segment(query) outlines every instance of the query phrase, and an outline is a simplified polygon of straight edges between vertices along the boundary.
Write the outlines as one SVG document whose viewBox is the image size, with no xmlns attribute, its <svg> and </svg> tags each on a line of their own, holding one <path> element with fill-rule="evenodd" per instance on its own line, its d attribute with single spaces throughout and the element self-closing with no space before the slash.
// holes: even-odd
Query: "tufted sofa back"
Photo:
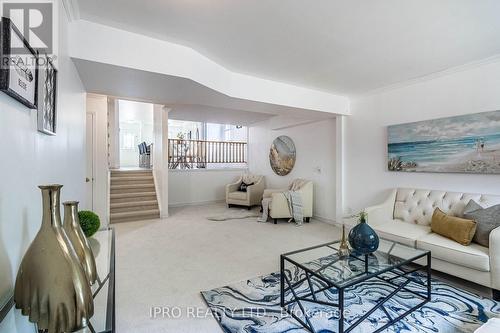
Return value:
<svg viewBox="0 0 500 333">
<path fill-rule="evenodd" d="M 482 206 L 487 207 L 498 204 L 500 204 L 500 195 L 492 195 L 476 194 L 430 190 L 417 189 L 399 188 L 396 195 L 394 210 L 394 219 L 398 219 L 408 223 L 413 223 L 423 225 L 430 225 L 432 216 L 435 208 L 439 208 L 445 213 L 456 216 L 462 216 L 466 205 L 472 199 Z"/>
</svg>

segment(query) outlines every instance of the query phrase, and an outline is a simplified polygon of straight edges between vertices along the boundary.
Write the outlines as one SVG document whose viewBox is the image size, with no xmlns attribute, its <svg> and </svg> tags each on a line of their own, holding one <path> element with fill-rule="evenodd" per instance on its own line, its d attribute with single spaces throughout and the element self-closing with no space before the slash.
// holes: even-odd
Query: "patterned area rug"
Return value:
<svg viewBox="0 0 500 333">
<path fill-rule="evenodd" d="M 215 221 L 223 221 L 237 219 L 244 219 L 252 217 L 260 217 L 261 213 L 257 210 L 252 210 L 242 209 L 238 210 L 232 209 L 228 209 L 222 213 L 221 214 L 207 217 L 208 220 Z"/>
<path fill-rule="evenodd" d="M 274 273 L 251 279 L 234 284 L 202 292 L 203 297 L 224 332 L 229 333 L 290 333 L 307 332 L 297 321 L 280 308 L 280 273 Z M 500 317 L 500 303 L 484 298 L 433 279 L 432 286 L 432 300 L 382 332 L 401 333 L 409 332 L 430 333 L 471 333 L 491 317 Z M 379 280 L 369 280 L 345 291 L 346 308 L 345 313 L 345 329 L 373 307 L 376 302 L 393 291 L 394 287 Z M 307 302 L 303 303 L 317 333 L 338 332 L 338 311 L 330 307 Z M 421 301 L 409 292 L 401 291 L 392 299 L 385 303 L 385 308 L 392 317 L 396 317 Z M 388 316 L 381 310 L 377 310 L 350 332 L 373 332 L 388 322 Z M 334 302 L 338 300 L 336 290 L 330 289 L 317 295 L 319 300 Z M 422 295 L 426 295 L 426 288 L 416 283 L 410 283 L 407 288 Z M 303 276 L 297 268 L 285 273 L 296 282 Z M 307 281 L 297 287 L 299 297 L 308 292 Z M 314 290 L 319 290 L 323 286 L 321 282 L 313 279 Z M 296 306 L 291 309 L 303 319 L 300 309 Z M 424 276 L 413 273 L 413 278 L 423 280 Z"/>
</svg>

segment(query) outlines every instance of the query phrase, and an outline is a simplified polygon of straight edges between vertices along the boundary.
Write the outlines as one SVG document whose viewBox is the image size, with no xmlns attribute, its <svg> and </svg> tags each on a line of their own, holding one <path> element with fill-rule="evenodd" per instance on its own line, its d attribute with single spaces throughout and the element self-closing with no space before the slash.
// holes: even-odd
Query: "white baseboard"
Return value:
<svg viewBox="0 0 500 333">
<path fill-rule="evenodd" d="M 337 222 L 335 219 L 332 219 L 316 215 L 315 215 L 311 218 L 321 222 L 338 226 L 341 226 L 342 224 Z"/>
<path fill-rule="evenodd" d="M 225 203 L 225 199 L 221 200 L 217 200 L 201 201 L 196 202 L 180 203 L 169 204 L 169 208 L 183 207 L 190 206 L 208 205 L 211 204 Z"/>
</svg>

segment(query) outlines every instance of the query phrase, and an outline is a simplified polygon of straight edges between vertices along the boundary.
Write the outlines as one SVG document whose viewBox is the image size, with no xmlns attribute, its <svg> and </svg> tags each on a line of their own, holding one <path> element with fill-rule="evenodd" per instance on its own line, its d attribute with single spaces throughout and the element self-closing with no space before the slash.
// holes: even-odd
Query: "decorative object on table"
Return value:
<svg viewBox="0 0 500 333">
<path fill-rule="evenodd" d="M 38 56 L 36 52 L 30 45 L 10 19 L 2 16 L 1 27 L 1 43 L 0 48 L 2 65 L 0 67 L 0 90 L 17 100 L 29 108 L 33 109 L 37 109 L 38 77 Z"/>
<path fill-rule="evenodd" d="M 99 216 L 95 213 L 91 211 L 87 211 L 83 210 L 85 211 L 80 211 L 78 212 L 78 216 L 81 228 L 87 238 L 92 236 L 99 230 L 100 226 L 100 220 Z"/>
<path fill-rule="evenodd" d="M 444 172 L 494 174 L 500 174 L 500 111 L 492 111 L 452 117 L 388 126 L 388 171 Z"/>
<path fill-rule="evenodd" d="M 97 278 L 96 264 L 94 256 L 87 239 L 81 228 L 78 216 L 78 201 L 68 201 L 63 203 L 64 207 L 64 214 L 63 227 L 67 234 L 74 248 L 88 280 L 89 284 L 92 285 L 96 282 Z"/>
<path fill-rule="evenodd" d="M 72 332 L 86 327 L 94 312 L 92 292 L 83 268 L 73 247 L 63 227 L 60 214 L 60 190 L 62 185 L 39 186 L 42 192 L 43 204 L 43 214 L 41 227 L 23 258 L 16 279 L 14 297 L 16 308 L 21 309 L 23 315 L 29 316 L 29 321 L 37 323 L 38 329 L 47 329 L 49 333 Z"/>
<path fill-rule="evenodd" d="M 39 84 L 39 98 L 37 115 L 38 127 L 38 131 L 51 135 L 56 135 L 57 115 L 56 111 L 57 99 L 57 71 L 49 57 L 46 55 L 40 58 L 42 66 L 40 72 Z"/>
<path fill-rule="evenodd" d="M 290 137 L 286 136 L 278 136 L 273 142 L 270 149 L 269 158 L 271 167 L 276 174 L 280 176 L 284 176 L 290 173 L 294 166 L 296 159 L 296 149 L 293 141 Z"/>
<path fill-rule="evenodd" d="M 356 253 L 361 254 L 368 254 L 373 252 L 377 250 L 379 245 L 379 238 L 375 231 L 367 224 L 367 216 L 366 212 L 362 211 L 360 213 L 354 216 L 359 218 L 359 223 L 350 230 L 349 237 L 349 242 L 351 246 Z"/>
<path fill-rule="evenodd" d="M 473 238 L 473 242 L 489 248 L 489 241 L 490 233 L 495 229 L 500 226 L 500 205 L 495 205 L 490 207 L 484 208 L 477 203 L 473 200 L 470 200 L 465 208 L 464 213 L 464 218 L 469 219 L 476 221 L 476 231 Z"/>
<path fill-rule="evenodd" d="M 339 257 L 343 259 L 349 257 L 351 251 L 350 250 L 345 233 L 345 224 L 343 224 L 342 227 L 342 237 L 341 241 L 339 245 L 338 254 Z"/>
</svg>

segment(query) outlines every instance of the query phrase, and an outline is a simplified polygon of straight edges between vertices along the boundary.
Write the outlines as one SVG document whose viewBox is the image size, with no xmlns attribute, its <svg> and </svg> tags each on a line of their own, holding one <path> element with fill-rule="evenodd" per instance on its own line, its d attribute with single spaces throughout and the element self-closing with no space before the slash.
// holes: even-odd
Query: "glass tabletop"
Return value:
<svg viewBox="0 0 500 333">
<path fill-rule="evenodd" d="M 81 333 L 106 333 L 114 331 L 114 253 L 114 232 L 112 228 L 106 230 L 98 231 L 95 235 L 88 239 L 90 245 L 95 257 L 98 279 L 96 283 L 91 287 L 94 298 L 94 314 L 90 321 L 89 326 L 76 332 Z"/>
<path fill-rule="evenodd" d="M 347 258 L 339 258 L 337 252 L 340 244 L 340 240 L 316 246 L 283 254 L 285 260 L 307 271 L 313 275 L 323 280 L 328 282 L 336 287 L 341 288 L 363 281 L 372 277 L 394 269 L 400 266 L 416 260 L 427 255 L 429 251 L 422 250 L 384 239 L 380 239 L 379 248 L 374 253 L 367 255 L 359 255 L 354 252 Z"/>
</svg>

